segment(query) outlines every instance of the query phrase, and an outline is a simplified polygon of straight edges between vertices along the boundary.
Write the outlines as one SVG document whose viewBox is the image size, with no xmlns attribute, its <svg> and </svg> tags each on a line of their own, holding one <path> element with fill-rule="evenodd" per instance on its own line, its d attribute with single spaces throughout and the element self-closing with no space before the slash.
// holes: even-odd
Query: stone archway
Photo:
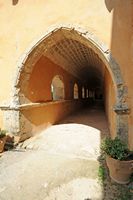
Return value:
<svg viewBox="0 0 133 200">
<path fill-rule="evenodd" d="M 51 86 L 52 100 L 64 100 L 65 99 L 64 96 L 64 85 L 63 78 L 58 75 L 57 75 L 53 77 L 52 81 Z"/>
<path fill-rule="evenodd" d="M 29 103 L 24 94 L 33 69 L 35 64 L 40 58 L 44 54 L 48 56 L 48 52 L 50 53 L 51 57 L 50 57 L 54 62 L 64 66 L 66 70 L 70 72 L 70 67 L 65 67 L 65 61 L 65 59 L 68 59 L 66 53 L 64 50 L 65 44 L 66 46 L 65 40 L 69 41 L 73 47 L 77 45 L 79 49 L 83 46 L 87 49 L 88 48 L 93 58 L 93 54 L 97 55 L 97 62 L 100 67 L 103 63 L 109 72 L 111 77 L 114 84 L 116 99 L 113 112 L 115 110 L 117 118 L 116 121 L 116 133 L 122 138 L 127 140 L 128 136 L 128 114 L 129 110 L 126 101 L 127 92 L 122 77 L 119 65 L 116 62 L 108 48 L 97 40 L 94 35 L 85 30 L 80 29 L 82 28 L 66 27 L 58 27 L 55 29 L 51 30 L 39 40 L 32 45 L 27 52 L 23 56 L 19 63 L 16 74 L 15 82 L 13 86 L 13 92 L 11 105 L 7 108 L 3 108 L 5 111 L 5 125 L 7 129 L 17 134 L 17 135 L 21 135 L 21 127 L 26 125 L 20 121 L 20 112 L 24 104 Z M 8 121 L 8 126 L 6 120 L 12 113 L 12 120 L 18 125 L 12 127 Z M 71 72 L 77 76 L 76 72 L 75 63 L 72 56 L 71 60 L 72 60 L 73 64 L 73 72 Z M 60 58 L 57 60 L 56 52 Z M 77 50 L 75 48 L 74 52 L 78 54 Z M 86 49 L 83 54 L 86 55 Z M 56 51 L 52 51 L 53 48 Z M 64 51 L 65 53 L 61 53 Z M 61 59 L 64 58 L 64 60 Z"/>
<path fill-rule="evenodd" d="M 73 89 L 73 93 L 74 99 L 78 99 L 79 95 L 78 87 L 77 83 L 75 83 Z"/>
</svg>

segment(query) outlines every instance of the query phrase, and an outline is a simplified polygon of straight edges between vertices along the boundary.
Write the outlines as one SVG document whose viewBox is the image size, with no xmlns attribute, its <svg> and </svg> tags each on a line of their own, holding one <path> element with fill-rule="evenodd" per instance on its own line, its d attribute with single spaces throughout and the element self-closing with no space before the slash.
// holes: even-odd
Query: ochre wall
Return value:
<svg viewBox="0 0 133 200">
<path fill-rule="evenodd" d="M 112 81 L 111 77 L 109 73 L 106 68 L 105 72 L 104 87 L 104 97 L 105 107 L 106 115 L 108 119 L 108 123 L 111 134 L 111 136 L 113 139 L 116 135 L 116 131 L 115 133 L 116 127 L 116 114 L 113 110 L 113 108 L 115 104 L 116 97 L 115 94 L 114 83 Z"/>
<path fill-rule="evenodd" d="M 66 116 L 76 110 L 81 108 L 83 106 L 84 102 L 83 100 L 68 100 L 66 101 L 50 102 L 45 103 L 40 105 L 37 107 L 32 107 L 21 111 L 20 120 L 22 120 L 22 125 L 24 121 L 26 131 L 26 135 L 23 128 L 22 126 L 22 134 L 20 139 L 21 141 L 38 133 L 45 129 L 52 124 L 53 124 L 64 118 Z"/>
<path fill-rule="evenodd" d="M 51 86 L 52 80 L 56 75 L 60 75 L 62 77 L 64 85 L 65 95 L 65 99 L 73 99 L 73 87 L 75 82 L 80 82 L 76 78 L 66 72 L 64 69 L 59 66 L 55 64 L 46 57 L 42 56 L 38 62 L 36 64 L 33 69 L 29 82 L 28 86 L 27 91 L 25 94 L 26 98 L 30 100 L 32 102 L 41 102 L 48 101 L 52 100 L 51 91 Z"/>
<path fill-rule="evenodd" d="M 112 29 L 111 44 L 111 48 L 110 46 L 113 56 L 115 57 L 121 68 L 121 72 L 125 83 L 126 89 L 128 93 L 128 96 L 126 100 L 128 103 L 130 109 L 129 122 L 129 140 L 130 148 L 133 148 L 133 98 L 133 50 L 133 1 L 131 0 L 123 1 L 125 0 L 118 0 L 113 2 L 113 12 Z"/>
</svg>

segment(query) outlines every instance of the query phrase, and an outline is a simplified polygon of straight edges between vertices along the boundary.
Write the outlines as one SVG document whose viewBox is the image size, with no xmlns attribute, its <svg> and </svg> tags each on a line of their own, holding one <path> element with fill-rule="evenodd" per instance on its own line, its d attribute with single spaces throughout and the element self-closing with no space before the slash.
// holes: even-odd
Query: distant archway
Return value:
<svg viewBox="0 0 133 200">
<path fill-rule="evenodd" d="M 62 80 L 62 77 L 58 75 L 57 75 L 52 79 L 51 88 L 52 100 L 63 100 L 64 98 L 64 84 Z"/>
<path fill-rule="evenodd" d="M 79 97 L 79 92 L 77 83 L 75 83 L 74 86 L 74 99 L 78 99 Z"/>
</svg>

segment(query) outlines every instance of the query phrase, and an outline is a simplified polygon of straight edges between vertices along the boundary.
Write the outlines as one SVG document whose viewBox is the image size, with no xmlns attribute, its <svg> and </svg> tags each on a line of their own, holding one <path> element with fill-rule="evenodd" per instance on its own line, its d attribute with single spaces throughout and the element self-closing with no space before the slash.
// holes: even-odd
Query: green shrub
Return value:
<svg viewBox="0 0 133 200">
<path fill-rule="evenodd" d="M 126 144 L 123 142 L 117 137 L 114 139 L 112 139 L 108 137 L 106 138 L 102 141 L 102 143 L 101 148 L 103 152 L 104 152 L 108 155 L 115 159 L 122 160 L 127 159 L 125 158 L 129 155 L 129 151 Z"/>
<path fill-rule="evenodd" d="M 98 177 L 101 182 L 105 182 L 104 181 L 106 177 L 105 172 L 105 168 L 103 166 L 99 166 L 98 173 Z"/>
<path fill-rule="evenodd" d="M 0 138 L 2 138 L 6 135 L 7 131 L 5 130 L 0 129 Z"/>
</svg>

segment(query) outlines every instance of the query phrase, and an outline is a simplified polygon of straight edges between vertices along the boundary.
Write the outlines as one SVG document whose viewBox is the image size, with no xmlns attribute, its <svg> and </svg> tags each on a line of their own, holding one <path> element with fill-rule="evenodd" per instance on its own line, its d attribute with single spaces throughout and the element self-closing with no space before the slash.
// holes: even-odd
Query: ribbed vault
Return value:
<svg viewBox="0 0 133 200">
<path fill-rule="evenodd" d="M 73 39 L 68 39 L 67 37 L 63 37 L 65 38 L 58 42 L 48 49 L 48 50 L 45 54 L 45 56 L 49 57 L 51 60 L 61 66 L 70 73 L 74 76 L 75 76 L 82 81 L 85 85 L 89 85 L 89 87 L 102 86 L 102 84 L 104 76 L 105 67 L 103 63 L 97 54 L 92 51 L 92 49 L 81 43 L 80 42 Z"/>
</svg>

